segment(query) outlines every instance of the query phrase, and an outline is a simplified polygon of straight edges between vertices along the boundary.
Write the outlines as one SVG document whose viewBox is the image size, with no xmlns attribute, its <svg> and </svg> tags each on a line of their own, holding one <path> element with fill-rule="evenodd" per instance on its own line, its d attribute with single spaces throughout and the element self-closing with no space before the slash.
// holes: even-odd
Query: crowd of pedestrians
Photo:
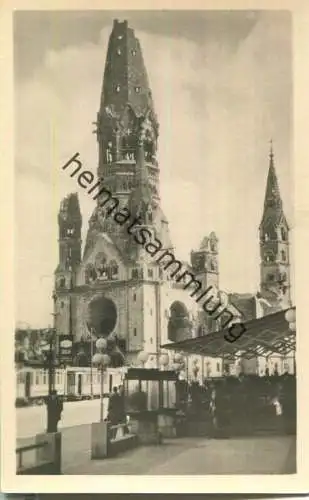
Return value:
<svg viewBox="0 0 309 500">
<path fill-rule="evenodd" d="M 239 377 L 223 377 L 219 379 L 205 380 L 203 384 L 196 381 L 189 382 L 183 381 L 178 383 L 178 405 L 184 412 L 188 420 L 209 421 L 215 431 L 222 433 L 241 431 L 241 432 L 272 427 L 280 429 L 284 432 L 294 432 L 296 423 L 296 377 L 288 374 L 281 375 L 260 377 L 241 374 Z"/>
</svg>

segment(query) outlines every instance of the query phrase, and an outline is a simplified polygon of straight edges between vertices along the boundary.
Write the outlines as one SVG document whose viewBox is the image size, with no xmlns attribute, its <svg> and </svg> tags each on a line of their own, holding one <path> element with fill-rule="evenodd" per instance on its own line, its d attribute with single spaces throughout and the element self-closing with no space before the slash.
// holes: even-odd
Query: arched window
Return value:
<svg viewBox="0 0 309 500">
<path fill-rule="evenodd" d="M 148 271 L 148 276 L 149 278 L 153 278 L 153 269 L 149 268 Z"/>
<path fill-rule="evenodd" d="M 65 286 L 65 278 L 62 276 L 61 275 L 58 279 L 58 280 L 57 284 L 59 288 L 64 288 Z"/>
<path fill-rule="evenodd" d="M 95 267 L 99 277 L 102 278 L 107 278 L 108 268 L 107 263 L 107 259 L 106 255 L 102 252 L 100 252 L 96 255 L 95 262 Z"/>
<path fill-rule="evenodd" d="M 210 244 L 210 250 L 213 252 L 217 251 L 216 250 L 216 245 L 214 241 L 211 241 Z"/>
<path fill-rule="evenodd" d="M 119 269 L 118 271 L 118 266 L 116 261 L 111 261 L 110 266 L 110 271 L 111 279 L 116 279 L 118 275 Z"/>
<path fill-rule="evenodd" d="M 132 269 L 132 275 L 131 273 L 132 279 L 138 279 L 138 269 Z"/>
<path fill-rule="evenodd" d="M 275 258 L 274 260 L 274 255 L 271 253 L 266 253 L 264 257 L 265 261 L 265 262 L 269 263 L 270 262 L 274 262 Z"/>
<path fill-rule="evenodd" d="M 282 241 L 286 241 L 287 239 L 287 234 L 285 228 L 281 227 L 281 237 Z"/>
<path fill-rule="evenodd" d="M 97 279 L 97 274 L 94 266 L 92 265 L 94 264 L 88 264 L 85 270 L 85 280 L 86 284 L 89 284 L 93 282 Z"/>
<path fill-rule="evenodd" d="M 269 241 L 270 238 L 268 233 L 265 233 L 264 237 L 264 241 L 266 242 Z"/>
<path fill-rule="evenodd" d="M 281 259 L 284 263 L 286 260 L 286 253 L 283 249 L 281 252 Z"/>
<path fill-rule="evenodd" d="M 170 309 L 169 319 L 168 326 L 168 339 L 174 341 L 180 340 L 184 340 L 189 334 L 189 329 L 191 325 L 190 319 L 189 317 L 189 313 L 184 303 L 176 301 L 171 304 Z"/>
</svg>

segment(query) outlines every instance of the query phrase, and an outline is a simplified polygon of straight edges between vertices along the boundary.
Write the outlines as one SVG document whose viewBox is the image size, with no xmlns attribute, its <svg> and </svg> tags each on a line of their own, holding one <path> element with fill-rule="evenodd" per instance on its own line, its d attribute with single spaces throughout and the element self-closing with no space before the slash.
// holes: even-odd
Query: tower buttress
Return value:
<svg viewBox="0 0 309 500">
<path fill-rule="evenodd" d="M 81 261 L 81 246 L 82 244 L 81 237 L 82 219 L 77 192 L 68 196 L 62 200 L 58 216 L 59 236 L 59 264 L 55 274 L 62 275 L 62 282 L 68 275 L 72 276 L 76 270 Z"/>
<path fill-rule="evenodd" d="M 77 192 L 73 193 L 64 198 L 61 203 L 58 216 L 59 236 L 59 263 L 55 273 L 55 292 L 53 295 L 54 303 L 55 325 L 57 334 L 73 334 L 73 301 L 72 290 L 75 284 L 76 273 L 81 262 L 81 247 L 82 243 L 81 238 L 82 219 Z"/>
<path fill-rule="evenodd" d="M 153 196 L 159 198 L 159 171 L 156 159 L 158 132 L 158 125 L 147 74 L 139 41 L 135 36 L 133 29 L 129 28 L 127 21 L 121 22 L 115 20 L 109 41 L 105 67 L 100 107 L 97 117 L 97 137 L 99 148 L 99 156 L 98 177 L 104 180 L 104 184 L 118 197 L 122 205 L 127 203 L 130 194 L 134 186 L 137 164 L 137 150 L 141 126 L 147 123 L 148 127 L 144 140 L 145 169 Z"/>
<path fill-rule="evenodd" d="M 202 284 L 202 290 L 205 291 L 209 288 L 209 297 L 207 295 L 207 299 L 211 296 L 217 301 L 216 295 L 214 291 L 219 289 L 219 277 L 218 254 L 218 239 L 215 233 L 211 232 L 209 236 L 205 236 L 202 241 L 199 250 L 191 252 L 191 264 L 194 275 Z M 208 332 L 216 330 L 219 324 L 214 315 L 206 313 L 204 309 L 201 309 L 198 314 L 199 318 L 198 334 L 202 335 Z M 212 301 L 209 306 L 210 310 L 214 309 L 216 305 L 211 305 Z M 201 307 L 202 307 L 203 301 L 201 301 Z"/>
<path fill-rule="evenodd" d="M 209 236 L 204 237 L 201 243 L 199 250 L 191 252 L 191 264 L 196 277 L 198 279 L 202 282 L 203 288 L 205 290 L 210 286 L 214 286 L 218 288 L 219 284 L 218 252 L 218 239 L 215 233 L 211 232 Z"/>
<path fill-rule="evenodd" d="M 118 208 L 129 209 L 132 216 L 141 211 L 146 218 L 141 225 L 152 226 L 151 231 L 159 234 L 164 248 L 171 248 L 171 244 L 168 223 L 160 207 L 159 184 L 159 168 L 156 156 L 159 131 L 159 127 L 140 44 L 133 30 L 128 25 L 127 21 L 121 22 L 116 19 L 109 39 L 99 111 L 97 116 L 96 129 L 99 154 L 98 177 L 103 186 L 110 191 L 119 203 Z M 89 250 L 97 233 L 106 233 L 128 261 L 134 261 L 140 245 L 134 245 L 134 239 L 121 225 L 114 221 L 109 212 L 109 206 L 102 206 L 100 196 L 96 196 L 97 205 L 89 222 L 89 227 L 84 254 Z"/>
<path fill-rule="evenodd" d="M 262 219 L 259 227 L 260 247 L 260 256 L 261 260 L 260 269 L 260 287 L 262 296 L 270 302 L 275 307 L 287 307 L 291 304 L 290 287 L 290 269 L 289 246 L 289 227 L 283 209 L 283 205 L 280 193 L 279 186 L 275 169 L 273 148 L 271 143 L 269 159 L 269 166 Z"/>
</svg>

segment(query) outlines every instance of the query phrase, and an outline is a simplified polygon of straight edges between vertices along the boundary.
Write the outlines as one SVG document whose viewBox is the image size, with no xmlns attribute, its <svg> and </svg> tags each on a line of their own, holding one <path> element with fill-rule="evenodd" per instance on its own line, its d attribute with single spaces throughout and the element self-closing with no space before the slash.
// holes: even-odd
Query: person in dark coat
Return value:
<svg viewBox="0 0 309 500">
<path fill-rule="evenodd" d="M 122 399 L 120 395 L 119 396 L 117 387 L 113 387 L 113 392 L 109 398 L 108 413 L 108 421 L 112 424 L 110 425 L 115 426 L 121 423 L 122 413 Z M 112 433 L 112 437 L 115 437 L 118 429 L 114 429 Z"/>
<path fill-rule="evenodd" d="M 47 402 L 47 433 L 53 433 L 57 432 L 58 423 L 61 418 L 61 416 L 63 409 L 63 403 L 61 399 L 57 394 L 57 391 L 53 390 L 48 397 Z"/>
<path fill-rule="evenodd" d="M 120 416 L 120 422 L 124 424 L 127 424 L 127 417 L 126 412 L 125 397 L 124 388 L 121 384 L 119 387 L 120 405 L 120 412 L 119 410 Z M 124 430 L 125 434 L 129 432 L 127 425 L 125 425 Z"/>
</svg>

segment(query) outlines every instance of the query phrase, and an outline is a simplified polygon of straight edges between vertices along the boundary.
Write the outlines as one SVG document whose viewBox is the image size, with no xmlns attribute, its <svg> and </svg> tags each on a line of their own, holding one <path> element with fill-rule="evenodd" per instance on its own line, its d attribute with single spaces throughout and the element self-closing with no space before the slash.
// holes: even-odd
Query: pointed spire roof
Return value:
<svg viewBox="0 0 309 500">
<path fill-rule="evenodd" d="M 267 176 L 266 190 L 264 204 L 264 210 L 268 207 L 277 208 L 282 208 L 282 202 L 280 194 L 279 186 L 274 164 L 274 159 L 273 144 L 271 139 L 270 144 L 269 163 L 268 178 Z"/>
<path fill-rule="evenodd" d="M 273 143 L 271 139 L 270 143 L 269 162 L 269 166 L 267 179 L 263 213 L 262 219 L 260 227 L 267 221 L 267 224 L 271 223 L 272 224 L 277 225 L 283 217 L 285 218 L 283 210 L 283 205 L 280 193 L 278 181 L 274 163 Z"/>
<path fill-rule="evenodd" d="M 105 109 L 108 113 L 117 114 L 121 113 L 128 104 L 137 117 L 144 115 L 148 109 L 154 110 L 153 101 L 140 43 L 136 37 L 133 29 L 129 27 L 127 21 L 120 22 L 116 19 L 113 24 L 113 29 L 110 36 L 108 46 L 101 99 L 101 110 Z"/>
</svg>

